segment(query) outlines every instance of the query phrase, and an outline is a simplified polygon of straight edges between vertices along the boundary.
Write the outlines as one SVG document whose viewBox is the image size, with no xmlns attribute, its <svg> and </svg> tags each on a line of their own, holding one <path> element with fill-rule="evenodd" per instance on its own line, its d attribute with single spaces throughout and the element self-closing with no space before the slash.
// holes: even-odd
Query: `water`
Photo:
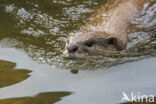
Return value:
<svg viewBox="0 0 156 104">
<path fill-rule="evenodd" d="M 26 0 L 28 1 L 20 0 L 16 0 L 12 1 L 0 0 L 0 59 L 9 61 L 17 64 L 16 69 L 26 69 L 32 71 L 27 79 L 19 83 L 15 82 L 0 89 L 0 103 L 4 104 L 7 102 L 2 99 L 11 98 L 16 98 L 13 102 L 19 101 L 24 102 L 17 97 L 24 97 L 25 100 L 28 96 L 33 99 L 33 96 L 40 94 L 44 97 L 48 97 L 42 102 L 57 102 L 57 104 L 80 104 L 78 103 L 87 104 L 101 104 L 104 102 L 112 104 L 120 102 L 122 96 L 122 92 L 130 93 L 131 92 L 139 92 L 147 94 L 152 94 L 156 95 L 156 91 L 155 76 L 156 72 L 155 68 L 156 58 L 156 36 L 155 38 L 156 30 L 156 14 L 155 3 L 145 6 L 147 12 L 142 11 L 142 16 L 139 16 L 133 23 L 138 30 L 137 32 L 132 32 L 130 36 L 131 41 L 128 45 L 128 49 L 123 51 L 119 54 L 115 54 L 107 57 L 99 56 L 94 56 L 78 60 L 70 60 L 62 58 L 62 53 L 65 45 L 65 41 L 71 32 L 79 31 L 79 29 L 83 26 L 95 9 L 106 3 L 104 0 L 87 0 L 83 1 L 63 0 L 54 0 L 50 1 L 46 0 Z M 35 101 L 31 99 L 30 103 L 35 103 Z M 49 97 L 56 99 L 54 100 L 49 100 Z M 56 98 L 54 96 L 58 94 Z M 44 94 L 44 92 L 49 94 Z"/>
</svg>

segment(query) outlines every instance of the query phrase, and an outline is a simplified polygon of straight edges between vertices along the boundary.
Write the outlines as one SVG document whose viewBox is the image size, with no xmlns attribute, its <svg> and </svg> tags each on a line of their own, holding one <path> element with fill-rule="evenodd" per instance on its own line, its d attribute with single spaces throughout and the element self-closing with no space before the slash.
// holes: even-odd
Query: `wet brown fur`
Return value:
<svg viewBox="0 0 156 104">
<path fill-rule="evenodd" d="M 128 33 L 130 30 L 130 25 L 131 21 L 135 19 L 137 15 L 139 15 L 141 11 L 143 8 L 144 4 L 151 1 L 152 0 L 114 0 L 112 1 L 108 1 L 108 3 L 104 5 L 102 5 L 100 9 L 97 9 L 95 13 L 92 15 L 91 19 L 87 24 L 86 22 L 86 27 L 84 32 L 86 32 L 92 30 L 91 27 L 93 27 L 97 30 L 96 31 L 104 32 L 105 33 L 101 35 L 106 35 L 110 37 L 116 37 L 118 39 L 121 49 L 123 49 L 125 48 L 128 41 Z M 103 16 L 103 14 L 106 14 L 106 16 Z"/>
<path fill-rule="evenodd" d="M 114 1 L 110 1 L 104 5 L 99 9 L 97 9 L 93 15 L 91 17 L 89 22 L 87 22 L 85 28 L 82 28 L 80 32 L 81 32 L 85 35 L 84 38 L 86 37 L 86 41 L 90 38 L 96 38 L 98 39 L 103 38 L 107 39 L 113 37 L 114 39 L 115 37 L 117 41 L 115 42 L 117 49 L 121 49 L 120 50 L 125 48 L 128 41 L 128 34 L 130 31 L 130 29 L 131 21 L 135 19 L 141 12 L 144 6 L 144 4 L 149 2 L 153 0 L 112 0 Z M 82 36 L 81 34 L 80 36 Z M 78 38 L 77 36 L 76 38 Z M 98 37 L 100 38 L 97 38 Z"/>
</svg>

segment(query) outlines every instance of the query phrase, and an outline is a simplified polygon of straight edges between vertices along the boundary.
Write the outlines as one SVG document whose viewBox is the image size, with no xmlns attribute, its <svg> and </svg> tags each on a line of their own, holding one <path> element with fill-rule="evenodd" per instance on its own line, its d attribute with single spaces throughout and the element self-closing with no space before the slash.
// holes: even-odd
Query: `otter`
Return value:
<svg viewBox="0 0 156 104">
<path fill-rule="evenodd" d="M 141 14 L 141 12 L 143 9 L 145 4 L 150 2 L 153 0 L 114 0 L 110 7 L 106 5 L 102 6 L 101 8 L 96 11 L 97 13 L 93 15 L 90 21 L 91 22 L 86 23 L 86 28 L 83 29 L 78 32 L 74 33 L 71 34 L 68 39 L 66 43 L 65 49 L 64 53 L 68 58 L 79 57 L 83 54 L 86 53 L 90 55 L 94 54 L 105 53 L 105 54 L 110 53 L 115 53 L 124 49 L 125 49 L 128 42 L 128 35 L 130 31 L 131 23 L 137 16 Z"/>
</svg>

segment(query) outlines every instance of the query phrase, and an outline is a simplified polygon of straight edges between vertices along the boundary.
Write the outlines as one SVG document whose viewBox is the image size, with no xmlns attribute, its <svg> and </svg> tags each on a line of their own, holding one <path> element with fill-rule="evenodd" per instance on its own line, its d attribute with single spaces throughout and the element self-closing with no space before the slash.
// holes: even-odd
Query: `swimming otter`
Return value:
<svg viewBox="0 0 156 104">
<path fill-rule="evenodd" d="M 99 52 L 104 53 L 112 53 L 125 49 L 128 41 L 128 34 L 130 30 L 131 25 L 131 21 L 135 19 L 141 12 L 143 10 L 144 4 L 145 4 L 152 1 L 153 0 L 115 0 L 111 7 L 108 7 L 109 11 L 108 9 L 107 11 L 105 7 L 101 7 L 101 9 L 97 10 L 97 14 L 93 16 L 91 21 L 84 27 L 87 27 L 79 32 L 73 33 L 69 38 L 66 43 L 66 45 L 64 53 L 66 56 L 67 57 L 71 58 L 74 57 L 80 57 L 80 54 L 88 53 L 89 54 L 99 54 Z"/>
</svg>

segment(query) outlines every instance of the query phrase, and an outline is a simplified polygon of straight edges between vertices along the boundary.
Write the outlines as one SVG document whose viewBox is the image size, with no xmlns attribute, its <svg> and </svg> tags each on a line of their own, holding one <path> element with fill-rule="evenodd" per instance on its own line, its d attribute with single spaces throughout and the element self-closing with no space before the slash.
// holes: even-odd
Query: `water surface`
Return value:
<svg viewBox="0 0 156 104">
<path fill-rule="evenodd" d="M 90 16 L 97 8 L 106 3 L 105 0 L 64 0 L 50 0 L 52 1 L 44 0 L 15 0 L 11 1 L 1 0 L 0 3 L 0 56 L 1 60 L 17 64 L 16 69 L 23 71 L 20 69 L 28 69 L 32 72 L 24 80 L 16 81 L 21 83 L 14 84 L 16 83 L 7 84 L 7 87 L 0 88 L 0 102 L 12 101 L 14 103 L 18 102 L 23 103 L 25 99 L 30 98 L 32 104 L 37 101 L 33 98 L 39 99 L 35 97 L 39 95 L 43 97 L 47 96 L 47 100 L 43 102 L 51 102 L 59 104 L 102 104 L 104 101 L 108 104 L 112 104 L 120 102 L 122 97 L 122 92 L 125 92 L 129 94 L 132 92 L 140 92 L 143 94 L 152 94 L 156 95 L 156 75 L 155 65 L 156 61 L 156 18 L 156 4 L 154 3 L 145 6 L 145 11 L 142 11 L 142 15 L 137 18 L 133 23 L 134 27 L 137 27 L 137 31 L 129 33 L 131 42 L 128 45 L 129 48 L 120 53 L 105 57 L 101 56 L 95 56 L 89 57 L 79 60 L 70 60 L 62 58 L 62 54 L 65 45 L 65 41 L 69 35 L 69 33 L 79 31 L 90 18 Z M 49 99 L 49 97 L 53 97 L 58 94 L 59 95 L 54 102 Z M 5 73 L 12 73 L 10 69 Z M 4 74 L 8 77 L 10 75 Z"/>
</svg>

